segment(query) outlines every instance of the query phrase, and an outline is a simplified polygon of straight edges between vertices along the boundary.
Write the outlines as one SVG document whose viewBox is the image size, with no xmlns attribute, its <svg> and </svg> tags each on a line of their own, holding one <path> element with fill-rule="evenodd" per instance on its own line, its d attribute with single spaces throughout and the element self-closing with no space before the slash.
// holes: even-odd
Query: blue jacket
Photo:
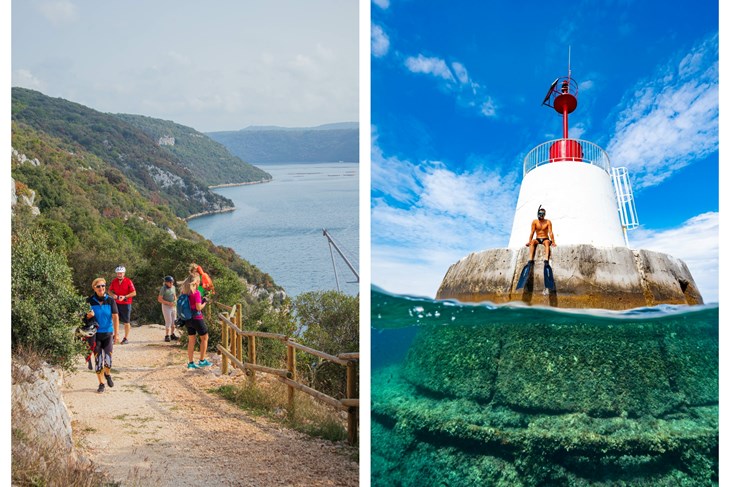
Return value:
<svg viewBox="0 0 730 487">
<path fill-rule="evenodd" d="M 87 303 L 91 304 L 91 308 L 94 312 L 96 320 L 99 326 L 97 333 L 113 333 L 113 327 L 112 314 L 118 314 L 118 309 L 114 300 L 106 294 L 101 299 L 95 294 L 87 298 Z"/>
</svg>

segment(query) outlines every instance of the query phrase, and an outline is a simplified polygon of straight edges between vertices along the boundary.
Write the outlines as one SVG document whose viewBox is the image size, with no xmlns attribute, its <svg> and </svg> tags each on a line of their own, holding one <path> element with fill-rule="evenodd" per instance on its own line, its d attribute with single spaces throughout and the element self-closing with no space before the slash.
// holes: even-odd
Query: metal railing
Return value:
<svg viewBox="0 0 730 487">
<path fill-rule="evenodd" d="M 583 162 L 599 167 L 611 175 L 610 161 L 605 151 L 600 147 L 594 143 L 578 139 L 555 139 L 539 145 L 530 151 L 526 156 L 523 163 L 523 177 L 532 170 L 544 164 L 566 161 L 572 161 Z"/>
</svg>

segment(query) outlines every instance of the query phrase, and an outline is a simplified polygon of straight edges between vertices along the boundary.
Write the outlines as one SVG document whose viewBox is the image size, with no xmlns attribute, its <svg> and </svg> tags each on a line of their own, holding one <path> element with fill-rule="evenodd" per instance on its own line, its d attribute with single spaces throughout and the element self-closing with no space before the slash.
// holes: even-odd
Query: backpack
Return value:
<svg viewBox="0 0 730 487">
<path fill-rule="evenodd" d="M 177 300 L 176 307 L 177 311 L 178 319 L 187 320 L 192 319 L 192 312 L 189 301 L 189 296 L 186 294 L 180 294 Z"/>
</svg>

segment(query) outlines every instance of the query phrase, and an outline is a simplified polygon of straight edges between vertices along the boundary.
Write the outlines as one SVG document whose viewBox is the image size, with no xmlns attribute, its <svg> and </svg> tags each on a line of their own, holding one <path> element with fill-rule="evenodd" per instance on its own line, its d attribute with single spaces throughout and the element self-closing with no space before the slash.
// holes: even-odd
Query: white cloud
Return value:
<svg viewBox="0 0 730 487">
<path fill-rule="evenodd" d="M 718 37 L 714 35 L 696 46 L 681 59 L 670 63 L 660 69 L 653 79 L 641 82 L 624 98 L 613 136 L 608 146 L 608 151 L 614 164 L 629 167 L 637 189 L 657 185 L 683 167 L 718 150 Z"/>
<path fill-rule="evenodd" d="M 629 234 L 631 247 L 652 250 L 669 254 L 682 260 L 686 263 L 706 303 L 713 302 L 718 302 L 719 250 L 719 212 L 708 212 L 696 216 L 686 221 L 680 227 L 661 231 L 640 228 Z"/>
<path fill-rule="evenodd" d="M 471 109 L 476 109 L 479 114 L 486 117 L 497 117 L 497 105 L 493 98 L 487 94 L 480 84 L 470 78 L 466 67 L 461 62 L 453 61 L 450 68 L 445 60 L 437 57 L 430 57 L 420 54 L 406 58 L 405 65 L 408 70 L 414 73 L 430 75 L 438 80 L 440 89 L 445 92 L 454 95 L 458 105 Z"/>
<path fill-rule="evenodd" d="M 373 0 L 374 5 L 375 4 L 382 9 L 388 9 L 390 5 L 390 0 Z"/>
<path fill-rule="evenodd" d="M 454 73 L 461 84 L 466 84 L 469 80 L 468 74 L 466 69 L 463 64 L 456 62 L 452 62 L 452 68 Z"/>
<path fill-rule="evenodd" d="M 492 117 L 496 116 L 496 107 L 494 102 L 492 98 L 488 97 L 481 105 L 481 112 L 484 116 L 488 117 Z"/>
<path fill-rule="evenodd" d="M 54 0 L 50 1 L 41 1 L 35 3 L 35 8 L 54 25 L 58 25 L 75 21 L 78 17 L 77 15 L 76 6 L 73 2 L 66 0 Z"/>
<path fill-rule="evenodd" d="M 376 57 L 383 57 L 388 53 L 390 44 L 389 38 L 382 28 L 380 26 L 373 24 L 371 31 L 371 46 L 372 54 Z"/>
<path fill-rule="evenodd" d="M 495 171 L 484 171 L 485 163 L 470 171 L 454 172 L 438 161 L 411 162 L 384 156 L 377 145 L 372 146 L 372 177 L 373 197 L 371 204 L 372 244 L 372 283 L 392 292 L 433 296 L 449 266 L 469 253 L 487 248 L 504 246 L 508 239 L 517 194 L 516 173 L 502 175 Z"/>
<path fill-rule="evenodd" d="M 594 82 L 591 80 L 586 80 L 578 84 L 579 93 L 581 91 L 586 91 L 592 89 L 594 86 Z"/>
<path fill-rule="evenodd" d="M 22 87 L 38 90 L 42 90 L 44 87 L 43 83 L 30 71 L 26 69 L 18 69 L 13 71 L 12 80 L 12 85 Z"/>
<path fill-rule="evenodd" d="M 429 74 L 448 81 L 455 81 L 454 76 L 449 69 L 445 61 L 442 59 L 434 57 L 427 57 L 420 54 L 416 57 L 408 57 L 405 62 L 406 67 L 412 72 L 416 73 Z"/>
</svg>

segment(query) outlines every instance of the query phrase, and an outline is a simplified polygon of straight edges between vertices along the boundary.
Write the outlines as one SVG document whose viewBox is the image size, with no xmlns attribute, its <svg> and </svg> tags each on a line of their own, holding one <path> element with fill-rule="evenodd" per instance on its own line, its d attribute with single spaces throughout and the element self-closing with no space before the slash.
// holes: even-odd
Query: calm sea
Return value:
<svg viewBox="0 0 730 487">
<path fill-rule="evenodd" d="M 242 257 L 273 277 L 274 281 L 285 289 L 288 295 L 295 296 L 308 291 L 338 289 L 328 242 L 322 231 L 325 227 L 355 268 L 358 269 L 359 219 L 358 205 L 359 165 L 355 163 L 312 163 L 306 164 L 275 164 L 258 166 L 274 176 L 271 183 L 221 188 L 214 191 L 234 201 L 236 211 L 197 218 L 189 222 L 190 227 L 216 244 L 232 248 Z M 355 278 L 337 252 L 333 249 L 341 291 L 355 296 L 359 290 Z"/>
<path fill-rule="evenodd" d="M 709 486 L 718 484 L 719 305 L 661 306 L 624 311 L 564 310 L 510 305 L 468 304 L 391 294 L 374 287 L 371 293 L 371 418 L 371 477 L 373 486 L 527 486 L 564 485 Z"/>
</svg>

